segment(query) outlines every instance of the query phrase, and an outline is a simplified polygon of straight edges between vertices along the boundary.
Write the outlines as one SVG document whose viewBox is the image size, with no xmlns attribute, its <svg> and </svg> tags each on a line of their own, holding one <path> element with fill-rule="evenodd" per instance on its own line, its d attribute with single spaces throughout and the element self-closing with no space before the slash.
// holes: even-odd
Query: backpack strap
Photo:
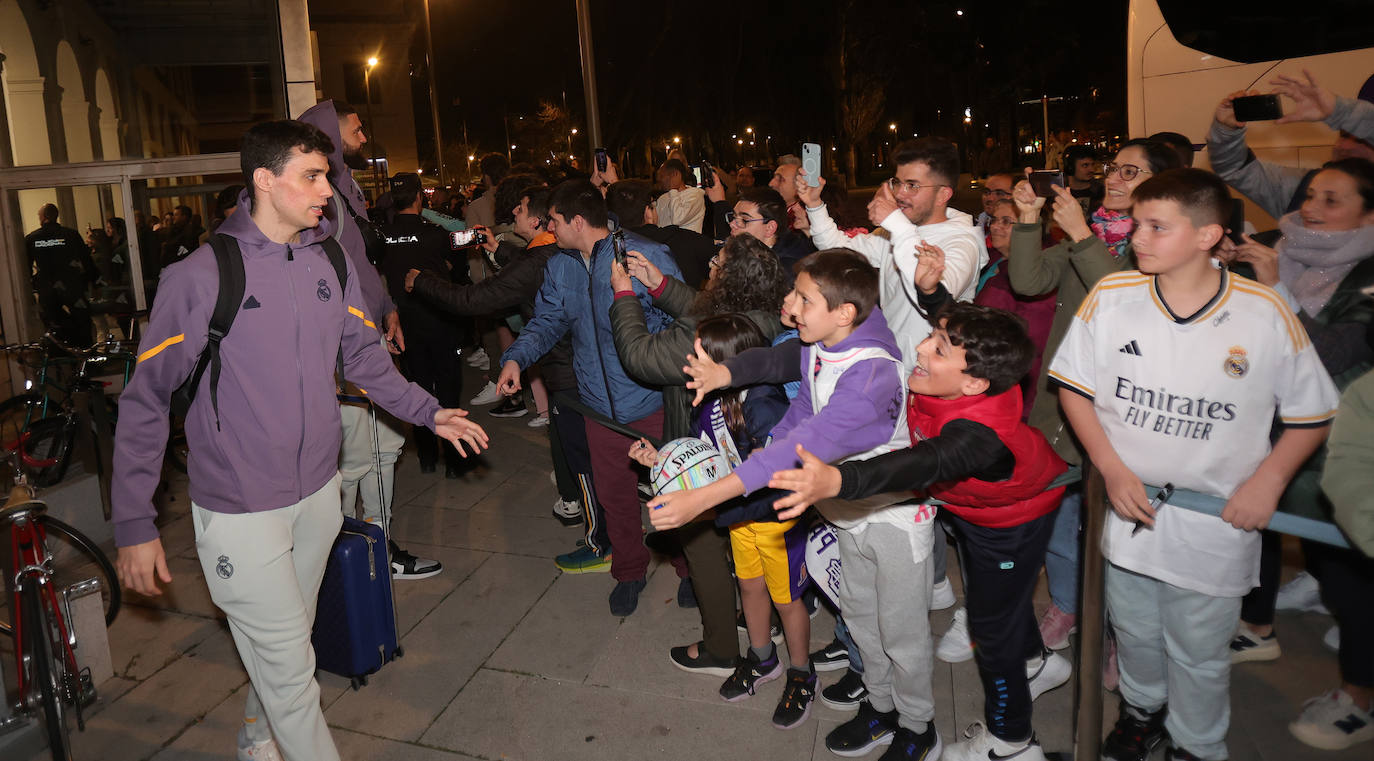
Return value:
<svg viewBox="0 0 1374 761">
<path fill-rule="evenodd" d="M 210 371 L 210 396 L 215 415 L 217 431 L 220 425 L 217 403 L 217 386 L 221 371 L 220 344 L 231 328 L 239 309 L 246 286 L 246 280 L 242 255 L 237 240 L 228 235 L 217 233 L 210 236 L 208 240 L 215 254 L 219 276 L 219 288 L 215 307 L 208 326 L 208 340 L 192 373 L 190 391 L 193 396 L 208 363 Z"/>
<path fill-rule="evenodd" d="M 347 276 L 347 266 L 346 255 L 339 241 L 333 237 L 327 237 L 322 242 L 322 246 L 336 273 L 340 288 L 340 295 L 341 301 L 346 290 Z M 337 373 L 340 384 L 344 383 L 344 364 L 342 352 L 342 345 L 340 344 L 337 361 Z"/>
</svg>

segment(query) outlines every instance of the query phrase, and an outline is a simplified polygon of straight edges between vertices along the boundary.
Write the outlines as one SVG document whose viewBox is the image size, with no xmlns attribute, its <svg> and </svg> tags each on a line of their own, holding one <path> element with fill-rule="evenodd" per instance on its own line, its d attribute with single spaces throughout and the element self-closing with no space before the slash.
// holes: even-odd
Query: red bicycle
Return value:
<svg viewBox="0 0 1374 761">
<path fill-rule="evenodd" d="M 0 621 L 0 632 L 15 638 L 17 689 L 16 714 L 42 717 L 53 760 L 70 761 L 69 715 L 74 712 L 79 730 L 84 728 L 82 709 L 97 697 L 88 670 L 80 669 L 76 656 L 78 644 L 72 622 L 72 600 L 91 593 L 102 594 L 106 626 L 115 619 L 120 605 L 120 589 L 109 560 L 94 542 L 69 525 L 47 514 L 45 502 L 38 500 L 25 475 L 25 468 L 42 468 L 46 464 L 25 452 L 26 433 L 8 446 L 15 466 L 15 484 L 0 511 L 0 527 L 8 528 L 10 565 L 6 581 L 12 583 L 10 622 Z"/>
</svg>

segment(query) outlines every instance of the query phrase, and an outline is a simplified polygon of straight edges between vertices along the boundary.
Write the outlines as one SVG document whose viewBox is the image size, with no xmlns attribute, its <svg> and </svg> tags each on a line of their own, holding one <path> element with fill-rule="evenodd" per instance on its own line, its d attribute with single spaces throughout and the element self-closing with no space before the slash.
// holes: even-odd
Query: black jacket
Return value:
<svg viewBox="0 0 1374 761">
<path fill-rule="evenodd" d="M 454 259 L 447 233 L 439 227 L 425 222 L 416 214 L 397 214 L 391 222 L 379 226 L 379 230 L 386 243 L 380 267 L 406 333 L 418 332 L 427 336 L 443 336 L 454 340 L 459 327 L 451 313 L 440 309 L 430 302 L 406 292 L 404 286 L 405 275 L 411 269 L 441 273 L 446 280 L 452 279 Z M 466 270 L 458 270 L 458 277 L 466 280 Z"/>
<path fill-rule="evenodd" d="M 87 295 L 90 285 L 98 279 L 99 274 L 92 259 L 90 250 L 76 230 L 64 227 L 54 222 L 47 222 L 25 237 L 25 246 L 30 267 L 33 272 L 32 285 L 37 292 L 45 321 L 50 321 L 66 310 L 85 308 L 89 306 Z"/>
<path fill-rule="evenodd" d="M 683 282 L 695 288 L 701 288 L 709 276 L 709 263 L 719 248 L 711 237 L 676 226 L 661 227 L 654 225 L 644 225 L 640 227 L 629 228 L 631 231 L 662 244 L 668 247 L 673 258 L 677 263 L 683 274 Z"/>
<path fill-rule="evenodd" d="M 460 315 L 484 315 L 515 307 L 527 322 L 533 317 L 534 300 L 543 283 L 547 262 L 560 251 L 553 243 L 521 250 L 514 244 L 503 242 L 497 250 L 498 259 L 504 255 L 506 263 L 496 274 L 471 285 L 455 284 L 432 272 L 422 272 L 416 279 L 412 295 L 421 297 L 440 308 Z M 571 345 L 565 336 L 540 362 L 546 383 L 552 391 L 577 389 L 577 384 L 571 362 L 572 352 Z"/>
</svg>

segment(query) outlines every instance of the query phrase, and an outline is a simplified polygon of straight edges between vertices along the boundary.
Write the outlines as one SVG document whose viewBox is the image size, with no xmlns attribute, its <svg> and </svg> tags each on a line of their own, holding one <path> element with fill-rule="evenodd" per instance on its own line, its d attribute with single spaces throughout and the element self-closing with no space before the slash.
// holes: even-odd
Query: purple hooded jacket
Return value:
<svg viewBox="0 0 1374 761">
<path fill-rule="evenodd" d="M 246 190 L 235 212 L 217 230 L 236 238 L 244 258 L 246 299 L 221 347 L 221 376 L 217 385 L 219 429 L 209 393 L 210 372 L 205 372 L 185 424 L 189 447 L 190 496 L 196 504 L 218 513 L 262 512 L 294 504 L 322 488 L 337 472 L 341 430 L 334 375 L 341 346 L 347 379 L 362 388 L 374 402 L 403 420 L 432 428 L 439 403 L 419 387 L 402 379 L 382 346 L 372 317 L 365 311 L 356 268 L 350 262 L 346 287 L 341 294 L 336 274 L 320 242 L 332 232 L 328 220 L 301 232 L 295 244 L 271 242 L 252 219 Z M 216 257 L 207 243 L 163 272 L 135 371 L 121 398 L 113 464 L 112 517 L 117 547 L 140 544 L 158 537 L 152 496 L 159 483 L 169 424 L 169 404 L 172 393 L 188 378 L 205 344 L 219 285 Z"/>
<path fill-rule="evenodd" d="M 806 367 L 810 353 L 803 350 L 800 354 L 801 388 L 783 418 L 772 428 L 772 441 L 764 448 L 753 451 L 733 472 L 743 481 L 747 495 L 766 486 L 775 471 L 800 467 L 795 447 L 799 443 L 824 462 L 835 463 L 887 443 L 893 436 L 897 420 L 905 415 L 905 385 L 900 372 L 890 360 L 868 359 L 857 361 L 840 377 L 827 405 L 822 410 L 813 410 L 811 400 L 811 368 Z M 835 352 L 876 346 L 899 360 L 902 354 L 881 310 L 875 306 L 868 317 L 847 337 L 825 350 Z M 731 359 L 737 364 L 746 353 Z"/>
<path fill-rule="evenodd" d="M 377 270 L 367 259 L 362 235 L 356 224 L 341 201 L 333 204 L 325 211 L 333 230 L 338 231 L 340 242 L 357 274 L 365 308 L 376 320 L 379 330 L 384 330 L 383 318 L 397 310 Z M 325 100 L 303 112 L 297 120 L 313 125 L 329 136 L 335 148 L 329 156 L 329 180 L 338 193 L 346 196 L 354 211 L 361 215 L 366 215 L 366 201 L 343 158 L 343 146 L 336 109 L 333 100 Z"/>
</svg>

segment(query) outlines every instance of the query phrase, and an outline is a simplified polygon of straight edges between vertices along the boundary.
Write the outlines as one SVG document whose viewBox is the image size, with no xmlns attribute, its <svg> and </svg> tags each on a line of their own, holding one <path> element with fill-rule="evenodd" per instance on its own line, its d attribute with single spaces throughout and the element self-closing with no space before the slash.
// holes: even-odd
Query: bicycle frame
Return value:
<svg viewBox="0 0 1374 761">
<path fill-rule="evenodd" d="M 22 595 L 28 585 L 37 584 L 41 603 L 46 607 L 59 636 L 61 647 L 58 656 L 63 662 L 63 670 L 67 676 L 59 687 L 65 700 L 80 703 L 80 694 L 73 694 L 72 687 L 79 693 L 81 685 L 74 648 L 76 635 L 68 624 L 65 606 L 59 604 L 57 593 L 51 582 L 53 557 L 47 548 L 44 530 L 31 516 L 42 509 L 37 502 L 33 511 L 22 511 L 10 516 L 13 586 L 12 604 L 18 686 L 21 707 L 25 710 L 39 709 L 38 686 L 32 683 L 31 670 L 24 662 L 24 655 L 28 649 L 25 637 L 36 634 L 27 630 L 22 619 Z M 37 636 L 52 636 L 50 632 L 36 632 Z"/>
</svg>

